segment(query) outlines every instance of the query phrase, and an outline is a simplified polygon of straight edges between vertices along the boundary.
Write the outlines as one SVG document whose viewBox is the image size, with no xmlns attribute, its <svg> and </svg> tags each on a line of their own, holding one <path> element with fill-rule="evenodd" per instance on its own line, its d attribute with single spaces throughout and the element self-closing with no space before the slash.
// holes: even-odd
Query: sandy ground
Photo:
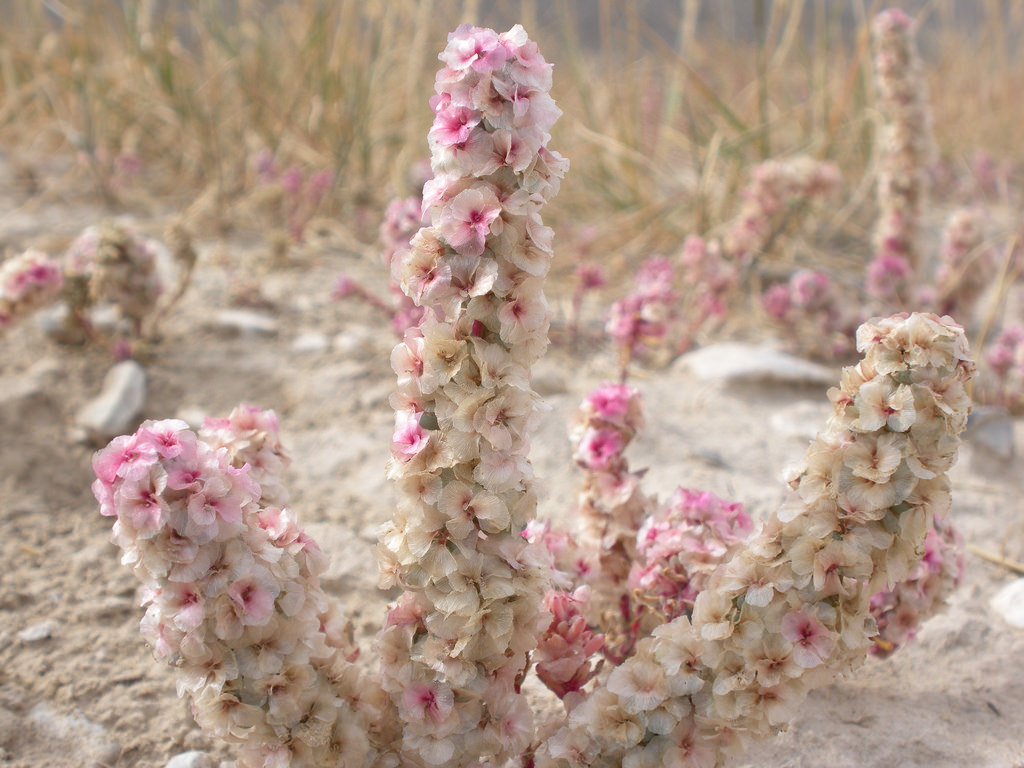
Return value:
<svg viewBox="0 0 1024 768">
<path fill-rule="evenodd" d="M 162 768 L 172 756 L 192 748 L 206 751 L 216 760 L 229 760 L 231 751 L 201 735 L 174 691 L 171 672 L 154 662 L 139 635 L 136 585 L 109 542 L 109 520 L 100 517 L 89 489 L 92 446 L 68 441 L 75 413 L 98 389 L 111 360 L 97 351 L 59 348 L 30 321 L 0 339 L 0 765 L 20 768 L 90 766 Z M 387 357 L 394 340 L 366 307 L 330 301 L 330 286 L 338 272 L 349 271 L 384 293 L 382 269 L 329 246 L 289 268 L 267 271 L 261 283 L 279 328 L 273 335 L 239 335 L 214 324 L 215 313 L 226 305 L 230 278 L 253 268 L 261 246 L 231 243 L 225 247 L 203 246 L 195 287 L 167 322 L 155 357 L 147 366 L 150 387 L 144 417 L 223 415 L 241 401 L 277 410 L 293 460 L 287 479 L 300 519 L 335 559 L 325 583 L 353 613 L 365 648 L 383 616 L 386 598 L 375 588 L 374 528 L 389 516 L 395 494 L 383 475 L 392 418 L 386 401 L 394 382 Z M 885 661 L 870 659 L 859 674 L 812 694 L 787 733 L 759 748 L 736 765 L 763 768 L 970 766 L 1004 768 L 1024 766 L 1024 631 L 1011 628 L 989 606 L 990 597 L 1014 576 L 973 556 L 965 585 L 953 596 L 949 610 L 926 625 L 917 642 Z M 702 383 L 677 367 L 638 375 L 634 382 L 646 396 L 650 425 L 630 454 L 634 467 L 650 466 L 647 490 L 665 495 L 680 483 L 744 501 L 756 515 L 768 511 L 781 497 L 780 469 L 803 454 L 807 438 L 785 436 L 778 424 L 802 425 L 808 414 L 825 414 L 827 401 L 821 388 L 727 386 Z M 555 346 L 536 371 L 536 385 L 553 409 L 535 440 L 533 461 L 548 490 L 542 513 L 570 525 L 578 475 L 571 465 L 566 430 L 575 406 L 591 387 L 615 373 L 610 356 L 601 351 L 581 356 Z M 1024 561 L 1024 528 L 1019 463 L 995 459 L 968 438 L 955 475 L 954 513 L 970 543 Z M 97 216 L 88 208 L 18 211 L 19 200 L 4 192 L 0 197 L 0 247 L 67 240 Z M 311 332 L 328 341 L 327 349 L 302 351 L 294 340 Z M 161 222 L 143 228 L 159 234 Z"/>
</svg>

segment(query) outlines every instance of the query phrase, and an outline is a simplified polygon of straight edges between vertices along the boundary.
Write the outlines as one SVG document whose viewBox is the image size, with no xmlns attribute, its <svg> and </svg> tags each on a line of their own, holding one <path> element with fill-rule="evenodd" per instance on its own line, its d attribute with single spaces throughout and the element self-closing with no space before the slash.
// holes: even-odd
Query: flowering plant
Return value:
<svg viewBox="0 0 1024 768">
<path fill-rule="evenodd" d="M 59 265 L 42 252 L 34 250 L 29 250 L 0 264 L 0 331 L 11 326 L 36 309 L 49 303 L 57 297 L 63 283 L 63 275 Z"/>
<path fill-rule="evenodd" d="M 868 266 L 866 287 L 869 296 L 885 303 L 908 304 L 915 298 L 910 294 L 914 276 L 922 267 L 920 228 L 926 188 L 926 170 L 933 151 L 931 119 L 920 62 L 914 41 L 915 22 L 900 9 L 889 9 L 876 15 L 872 25 L 875 53 L 875 81 L 880 110 L 884 117 L 880 138 L 881 153 L 877 193 L 880 211 L 875 236 L 875 256 Z"/>
<path fill-rule="evenodd" d="M 518 25 L 504 34 L 463 25 L 450 36 L 437 82 L 431 143 L 435 175 L 423 197 L 432 223 L 418 232 L 401 258 L 402 284 L 425 313 L 391 355 L 398 381 L 389 473 L 402 491 L 393 519 L 379 533 L 381 586 L 401 588 L 375 644 L 380 668 L 374 673 L 361 666 L 342 611 L 319 588 L 325 556 L 297 524 L 277 475 L 286 462 L 273 414 L 246 407 L 194 434 L 180 421 L 149 422 L 96 454 L 94 491 L 104 515 L 115 517 L 114 539 L 143 585 L 143 630 L 158 657 L 177 666 L 179 691 L 189 695 L 197 722 L 225 739 L 240 743 L 243 766 L 591 766 L 718 765 L 754 737 L 779 731 L 809 689 L 858 664 L 873 644 L 870 596 L 914 573 L 933 514 L 944 514 L 949 502 L 947 472 L 969 407 L 963 386 L 973 370 L 960 327 L 932 315 L 901 315 L 863 325 L 856 340 L 865 357 L 830 394 L 835 413 L 790 479 L 790 499 L 751 539 L 752 522 L 740 507 L 704 494 L 681 491 L 655 519 L 621 453 L 643 421 L 638 396 L 629 386 L 609 385 L 588 398 L 578 427 L 576 461 L 587 474 L 584 496 L 588 533 L 597 549 L 531 524 L 538 496 L 527 454 L 540 409 L 529 371 L 547 345 L 548 314 L 541 286 L 551 258 L 551 236 L 537 210 L 556 191 L 566 163 L 545 145 L 558 111 L 549 95 L 550 68 Z M 537 724 L 522 685 L 532 666 L 566 707 Z M 591 624 L 609 598 L 622 607 L 634 586 L 648 610 L 632 605 L 609 639 Z"/>
</svg>

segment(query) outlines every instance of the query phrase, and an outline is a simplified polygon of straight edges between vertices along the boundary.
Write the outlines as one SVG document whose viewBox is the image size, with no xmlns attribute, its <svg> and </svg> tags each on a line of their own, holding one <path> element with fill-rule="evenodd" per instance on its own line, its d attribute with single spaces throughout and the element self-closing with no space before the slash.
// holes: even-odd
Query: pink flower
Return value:
<svg viewBox="0 0 1024 768">
<path fill-rule="evenodd" d="M 282 186 L 287 193 L 291 195 L 298 195 L 302 188 L 304 181 L 302 171 L 296 166 L 290 166 L 281 177 L 281 182 Z"/>
<path fill-rule="evenodd" d="M 604 287 L 607 283 L 604 271 L 600 264 L 592 263 L 579 264 L 575 271 L 578 289 L 583 291 L 594 290 Z"/>
<path fill-rule="evenodd" d="M 119 478 L 136 481 L 144 477 L 155 462 L 153 452 L 140 447 L 137 435 L 120 435 L 113 439 L 109 445 L 94 456 L 92 463 L 93 469 L 99 481 L 109 486 Z"/>
<path fill-rule="evenodd" d="M 453 711 L 454 705 L 454 696 L 451 690 L 441 682 L 436 682 L 429 684 L 422 682 L 412 682 L 407 686 L 402 694 L 402 703 L 414 719 L 421 721 L 428 720 L 436 725 L 445 721 Z"/>
<path fill-rule="evenodd" d="M 450 69 L 459 72 L 471 68 L 479 73 L 500 68 L 506 60 L 507 50 L 499 44 L 497 34 L 492 30 L 475 27 L 464 23 L 448 36 L 448 44 L 444 52 L 439 55 L 439 59 Z"/>
<path fill-rule="evenodd" d="M 798 665 L 805 668 L 813 668 L 824 662 L 833 647 L 833 636 L 816 617 L 808 615 L 799 610 L 788 612 L 782 619 L 781 628 L 783 637 L 794 644 L 793 658 Z"/>
<path fill-rule="evenodd" d="M 161 495 L 164 478 L 160 477 L 155 485 L 151 480 L 147 482 L 132 483 L 122 487 L 116 497 L 119 502 L 118 516 L 127 518 L 139 538 L 151 538 L 169 521 L 169 509 L 163 501 Z"/>
<path fill-rule="evenodd" d="M 442 210 L 440 230 L 450 245 L 459 253 L 466 256 L 479 256 L 484 252 L 486 236 L 491 232 L 491 226 L 501 214 L 501 205 L 494 193 L 489 187 L 478 187 L 462 191 Z"/>
<path fill-rule="evenodd" d="M 208 540 L 216 537 L 220 521 L 228 523 L 240 523 L 242 514 L 242 506 L 251 500 L 251 496 L 241 487 L 232 482 L 231 474 L 239 472 L 226 466 L 224 476 L 212 475 L 202 484 L 202 488 L 190 496 L 187 503 L 188 521 L 185 531 L 187 535 L 196 537 L 200 541 Z"/>
<path fill-rule="evenodd" d="M 580 441 L 576 456 L 577 460 L 583 464 L 589 469 L 600 471 L 606 471 L 615 459 L 621 455 L 624 445 L 622 436 L 617 429 L 599 429 L 589 428 Z"/>
<path fill-rule="evenodd" d="M 177 457 L 185 450 L 182 440 L 182 435 L 189 427 L 183 420 L 164 420 L 154 424 L 151 428 L 140 428 L 136 435 L 138 442 L 138 448 L 142 450 L 149 449 L 155 451 L 158 456 L 163 459 L 169 459 Z"/>
<path fill-rule="evenodd" d="M 261 626 L 267 623 L 274 612 L 274 605 L 279 589 L 268 573 L 261 569 L 263 578 L 259 578 L 259 574 L 254 572 L 242 577 L 231 584 L 226 592 L 234 604 L 236 612 L 242 624 L 247 626 L 252 625 Z"/>
<path fill-rule="evenodd" d="M 869 263 L 867 273 L 867 292 L 873 297 L 880 300 L 894 300 L 905 294 L 912 276 L 912 270 L 908 261 L 900 255 L 882 252 Z"/>
<path fill-rule="evenodd" d="M 594 390 L 588 397 L 587 401 L 594 409 L 596 415 L 600 418 L 613 423 L 620 424 L 628 412 L 631 399 L 639 395 L 635 389 L 626 385 L 607 383 Z"/>
<path fill-rule="evenodd" d="M 466 107 L 459 107 L 451 106 L 437 113 L 432 127 L 428 135 L 429 140 L 441 146 L 450 146 L 465 143 L 474 127 L 480 123 L 479 113 Z"/>
<path fill-rule="evenodd" d="M 787 284 L 782 283 L 771 286 L 762 296 L 761 299 L 762 305 L 767 313 L 776 320 L 784 320 L 790 309 L 791 304 L 791 300 L 789 288 Z"/>
<path fill-rule="evenodd" d="M 400 414 L 396 414 L 396 419 L 399 423 L 392 437 L 391 452 L 396 459 L 403 462 L 408 462 L 423 450 L 429 442 L 429 433 L 419 424 L 419 413 L 407 414 L 403 421 Z"/>
<path fill-rule="evenodd" d="M 190 632 L 200 626 L 205 618 L 204 600 L 200 588 L 194 583 L 172 583 L 167 584 L 161 591 L 160 601 L 164 614 L 172 614 L 172 619 L 176 627 L 183 632 Z"/>
<path fill-rule="evenodd" d="M 792 277 L 790 281 L 790 290 L 796 304 L 802 307 L 809 308 L 819 306 L 828 299 L 831 286 L 828 276 L 823 273 L 806 270 L 798 270 Z"/>
</svg>

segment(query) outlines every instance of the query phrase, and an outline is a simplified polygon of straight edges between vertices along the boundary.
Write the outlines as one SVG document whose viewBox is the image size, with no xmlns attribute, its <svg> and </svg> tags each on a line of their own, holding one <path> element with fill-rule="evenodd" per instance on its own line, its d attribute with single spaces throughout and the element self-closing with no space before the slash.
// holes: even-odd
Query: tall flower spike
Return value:
<svg viewBox="0 0 1024 768">
<path fill-rule="evenodd" d="M 862 663 L 877 631 L 869 612 L 871 595 L 910 575 L 920 560 L 933 514 L 945 515 L 950 505 L 948 470 L 954 462 L 970 404 L 964 387 L 974 372 L 963 330 L 950 319 L 915 313 L 871 321 L 860 327 L 856 340 L 865 360 L 844 370 L 840 388 L 829 391 L 835 412 L 790 480 L 791 496 L 746 547 L 712 575 L 708 587 L 697 597 L 691 621 L 683 616 L 656 629 L 652 637 L 640 642 L 635 655 L 610 673 L 606 684 L 575 708 L 567 723 L 538 750 L 537 766 L 681 765 L 709 768 L 744 748 L 750 738 L 781 731 L 809 690 Z"/>
<path fill-rule="evenodd" d="M 906 294 L 914 274 L 919 272 L 922 260 L 919 230 L 926 192 L 926 170 L 933 153 L 931 117 L 924 80 L 914 38 L 915 22 L 900 9 L 890 9 L 876 15 L 872 27 L 875 52 L 875 84 L 879 108 L 884 120 L 879 136 L 880 158 L 877 187 L 879 217 L 875 233 L 875 258 L 869 267 L 867 288 L 871 296 L 892 306 L 892 302 L 905 303 L 912 298 Z M 893 280 L 899 280 L 899 290 L 892 290 Z"/>
<path fill-rule="evenodd" d="M 407 250 L 396 253 L 393 267 L 408 296 L 427 309 L 419 326 L 410 330 L 391 358 L 399 382 L 389 475 L 399 483 L 401 496 L 393 521 L 381 531 L 379 549 L 383 586 L 401 585 L 407 593 L 390 614 L 380 640 L 384 649 L 383 680 L 403 719 L 405 759 L 432 766 L 476 765 L 482 760 L 499 764 L 510 755 L 523 753 L 532 739 L 532 716 L 518 688 L 538 639 L 552 620 L 540 605 L 548 571 L 543 553 L 535 552 L 521 534 L 534 513 L 537 497 L 527 453 L 539 412 L 537 397 L 530 387 L 530 368 L 547 347 L 548 309 L 541 287 L 552 257 L 552 231 L 542 223 L 538 210 L 556 191 L 568 163 L 546 147 L 550 130 L 560 113 L 550 96 L 551 68 L 519 25 L 504 33 L 463 25 L 449 36 L 431 105 L 436 117 L 429 138 L 434 176 L 424 187 L 424 206 L 432 225 L 418 231 Z"/>
</svg>

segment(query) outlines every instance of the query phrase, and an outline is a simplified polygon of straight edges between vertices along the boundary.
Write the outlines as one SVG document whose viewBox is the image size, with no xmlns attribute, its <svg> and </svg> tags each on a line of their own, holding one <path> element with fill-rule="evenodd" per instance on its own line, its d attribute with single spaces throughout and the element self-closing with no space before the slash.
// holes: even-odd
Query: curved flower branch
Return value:
<svg viewBox="0 0 1024 768">
<path fill-rule="evenodd" d="M 707 768 L 742 750 L 751 737 L 780 731 L 809 690 L 860 664 L 870 649 L 877 628 L 870 614 L 870 596 L 911 574 L 924 552 L 925 537 L 934 514 L 945 515 L 950 505 L 948 470 L 953 463 L 970 404 L 964 388 L 974 371 L 962 329 L 947 318 L 916 314 L 869 322 L 858 330 L 858 349 L 866 355 L 859 365 L 844 370 L 841 387 L 829 391 L 835 410 L 826 430 L 814 440 L 801 467 L 792 474 L 790 498 L 752 541 L 712 575 L 708 587 L 696 598 L 692 618 L 681 617 L 656 629 L 652 637 L 641 642 L 634 657 L 612 671 L 604 688 L 598 688 L 537 751 L 538 766 L 680 765 Z"/>
</svg>

